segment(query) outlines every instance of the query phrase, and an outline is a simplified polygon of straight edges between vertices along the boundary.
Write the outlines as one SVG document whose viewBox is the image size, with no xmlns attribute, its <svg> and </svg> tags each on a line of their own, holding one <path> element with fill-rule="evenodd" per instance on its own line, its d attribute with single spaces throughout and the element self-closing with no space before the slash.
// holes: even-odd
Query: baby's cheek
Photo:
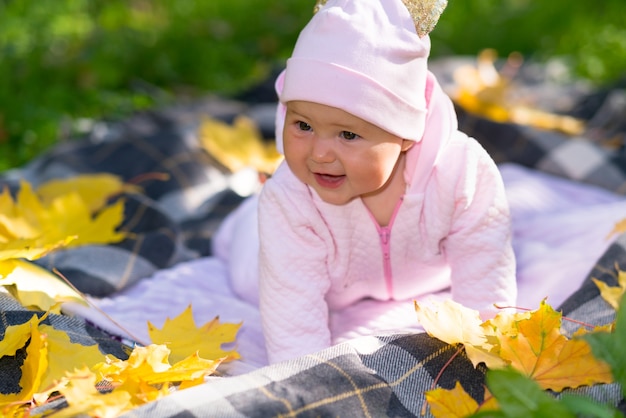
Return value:
<svg viewBox="0 0 626 418">
<path fill-rule="evenodd" d="M 379 166 L 377 171 L 376 172 L 377 177 L 378 181 L 381 185 L 381 186 L 387 183 L 391 178 L 394 174 L 394 172 L 395 164 L 385 164 L 387 165 Z"/>
</svg>

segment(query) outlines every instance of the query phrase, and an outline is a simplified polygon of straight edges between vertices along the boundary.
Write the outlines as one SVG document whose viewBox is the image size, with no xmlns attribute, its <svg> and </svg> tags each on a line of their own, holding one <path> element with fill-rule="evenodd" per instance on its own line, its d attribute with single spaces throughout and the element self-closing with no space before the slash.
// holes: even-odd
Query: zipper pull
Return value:
<svg viewBox="0 0 626 418">
<path fill-rule="evenodd" d="M 383 244 L 386 245 L 389 243 L 390 233 L 387 227 L 385 227 L 381 229 L 381 239 Z"/>
</svg>

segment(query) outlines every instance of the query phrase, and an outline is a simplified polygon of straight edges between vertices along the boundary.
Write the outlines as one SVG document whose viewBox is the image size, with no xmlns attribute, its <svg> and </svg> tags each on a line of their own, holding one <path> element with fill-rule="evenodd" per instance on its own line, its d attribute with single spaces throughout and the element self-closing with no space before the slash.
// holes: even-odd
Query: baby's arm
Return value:
<svg viewBox="0 0 626 418">
<path fill-rule="evenodd" d="M 311 217 L 319 216 L 306 198 L 311 197 L 301 193 L 292 193 L 274 182 L 284 177 L 279 173 L 266 184 L 260 198 L 259 207 L 260 249 L 259 270 L 260 307 L 268 357 L 271 364 L 327 348 L 330 344 L 330 333 L 328 325 L 328 308 L 324 298 L 330 284 L 326 265 L 326 252 L 324 242 L 316 233 L 309 222 Z"/>
<path fill-rule="evenodd" d="M 453 298 L 460 303 L 480 311 L 483 317 L 493 316 L 498 310 L 493 305 L 515 305 L 517 292 L 515 273 L 515 259 L 511 243 L 511 232 L 509 208 L 502 179 L 496 165 L 484 149 L 474 139 L 466 138 L 464 153 L 465 164 L 461 161 L 456 162 L 462 169 L 457 178 L 455 194 L 456 198 L 451 233 L 445 241 L 445 249 L 451 268 Z"/>
</svg>

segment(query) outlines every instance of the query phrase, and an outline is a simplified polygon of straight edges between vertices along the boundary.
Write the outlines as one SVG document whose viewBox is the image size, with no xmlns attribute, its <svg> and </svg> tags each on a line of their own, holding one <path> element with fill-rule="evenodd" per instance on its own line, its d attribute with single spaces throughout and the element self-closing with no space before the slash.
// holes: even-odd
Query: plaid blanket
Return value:
<svg viewBox="0 0 626 418">
<path fill-rule="evenodd" d="M 452 389 L 458 380 L 471 396 L 480 402 L 484 395 L 484 368 L 475 368 L 463 352 L 447 364 L 459 347 L 446 344 L 425 334 L 410 334 L 375 337 L 366 337 L 332 347 L 319 353 L 265 368 L 240 376 L 209 381 L 207 384 L 176 393 L 156 402 L 127 413 L 123 417 L 206 417 L 210 416 L 231 417 L 299 417 L 317 416 L 408 417 L 431 416 L 425 407 L 424 392 L 437 387 Z M 572 319 L 600 325 L 614 320 L 614 312 L 599 295 L 596 286 L 590 279 L 561 306 L 562 313 Z M 615 264 L 626 266 L 626 236 L 621 236 L 589 275 L 615 285 Z M 626 412 L 618 385 L 612 384 L 580 388 L 572 392 L 591 396 L 599 402 L 619 406 L 622 412 Z"/>
<path fill-rule="evenodd" d="M 186 260 L 211 255 L 211 238 L 220 223 L 243 199 L 230 185 L 232 174 L 200 146 L 197 133 L 203 117 L 209 116 L 230 122 L 238 115 L 246 114 L 256 121 L 268 139 L 273 136 L 274 96 L 265 87 L 233 100 L 211 97 L 200 101 L 139 114 L 124 121 L 100 122 L 83 138 L 60 144 L 24 167 L 0 174 L 0 182 L 15 191 L 21 178 L 37 185 L 49 179 L 87 173 L 110 172 L 128 181 L 145 176 L 143 195 L 127 195 L 123 228 L 134 233 L 119 244 L 105 246 L 89 246 L 57 251 L 38 261 L 43 267 L 57 269 L 85 293 L 99 297 L 109 295 L 156 272 Z M 421 416 L 425 408 L 423 392 L 435 386 L 435 378 L 458 349 L 424 334 L 410 334 L 360 338 L 296 360 L 262 368 L 240 376 L 213 378 L 204 385 L 181 391 L 128 413 L 127 417 L 277 416 Z M 597 133 L 602 131 L 613 140 L 624 138 L 625 126 L 614 127 L 616 118 L 598 113 L 625 114 L 625 108 L 615 107 L 615 89 L 588 94 L 569 90 L 579 107 L 571 107 L 571 113 L 594 122 L 595 136 L 571 138 L 565 135 L 510 123 L 497 123 L 458 109 L 460 128 L 480 141 L 498 162 L 513 162 L 575 180 L 597 185 L 618 193 L 626 192 L 626 163 L 621 145 L 609 147 Z M 598 262 L 586 281 L 560 308 L 564 315 L 590 323 L 603 324 L 613 320 L 612 310 L 601 299 L 591 276 L 614 285 L 616 268 L 626 269 L 626 236 L 620 236 Z M 47 320 L 54 327 L 71 331 L 73 338 L 85 345 L 99 344 L 102 351 L 124 358 L 127 349 L 122 342 L 78 318 L 51 315 Z M 475 369 L 463 354 L 456 356 L 436 382 L 437 387 L 452 388 L 457 380 L 475 399 L 483 399 L 485 369 Z M 24 352 L 0 359 L 0 392 L 9 393 L 17 389 Z M 6 294 L 0 294 L 0 334 L 4 334 L 7 326 L 25 322 L 32 314 Z M 621 391 L 614 385 L 600 385 L 585 389 L 597 399 L 616 405 L 621 402 Z M 167 180 L 152 179 L 145 173 L 167 173 Z"/>
</svg>

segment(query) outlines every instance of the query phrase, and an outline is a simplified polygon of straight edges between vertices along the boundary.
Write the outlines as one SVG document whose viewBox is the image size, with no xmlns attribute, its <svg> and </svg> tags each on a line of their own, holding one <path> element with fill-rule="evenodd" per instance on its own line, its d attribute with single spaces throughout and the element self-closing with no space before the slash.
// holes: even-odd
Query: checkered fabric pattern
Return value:
<svg viewBox="0 0 626 418">
<path fill-rule="evenodd" d="M 290 417 L 344 416 L 357 417 L 408 417 L 431 416 L 425 403 L 424 392 L 435 387 L 452 388 L 458 380 L 467 392 L 478 401 L 484 397 L 484 367 L 475 369 L 462 351 L 457 353 L 458 347 L 446 344 L 425 334 L 411 334 L 362 338 L 336 346 L 310 356 L 264 368 L 242 376 L 212 379 L 207 384 L 173 394 L 157 402 L 149 404 L 125 414 L 124 417 Z M 614 310 L 601 298 L 597 286 L 590 280 L 594 278 L 616 286 L 617 269 L 626 269 L 626 235 L 621 235 L 600 259 L 583 284 L 559 309 L 570 319 L 602 326 L 614 320 Z M 578 388 L 567 392 L 590 396 L 599 402 L 617 406 L 626 413 L 620 387 L 616 384 Z M 564 321 L 564 330 L 572 334 L 577 326 L 574 322 Z"/>
<path fill-rule="evenodd" d="M 618 149 L 611 149 L 584 137 L 571 137 L 555 132 L 545 131 L 535 128 L 513 124 L 499 123 L 472 115 L 457 107 L 460 129 L 477 139 L 491 155 L 496 163 L 513 162 L 562 177 L 598 186 L 620 194 L 626 193 L 626 156 Z M 623 114 L 626 115 L 626 107 Z"/>
<path fill-rule="evenodd" d="M 273 135 L 273 98 L 259 102 L 247 99 L 243 101 L 212 100 L 138 115 L 125 121 L 98 124 L 82 139 L 60 144 L 25 167 L 0 174 L 0 184 L 15 190 L 21 177 L 36 185 L 49 179 L 85 173 L 107 172 L 119 175 L 126 181 L 154 172 L 169 174 L 167 181 L 148 180 L 142 184 L 146 194 L 127 196 L 124 228 L 134 232 L 134 236 L 116 245 L 90 246 L 54 253 L 39 262 L 47 268 L 57 268 L 83 292 L 97 296 L 105 296 L 157 271 L 185 260 L 210 254 L 211 236 L 223 218 L 240 203 L 242 198 L 231 190 L 228 183 L 229 173 L 199 146 L 196 133 L 202 116 L 208 115 L 229 121 L 239 114 L 248 114 L 258 121 L 267 138 Z M 474 369 L 461 350 L 423 334 L 410 334 L 360 338 L 296 360 L 263 368 L 241 376 L 213 378 L 204 385 L 179 392 L 128 413 L 126 417 L 157 417 L 386 416 L 411 417 L 429 415 L 422 393 L 435 385 L 450 389 L 458 380 L 475 399 L 483 399 L 484 369 Z M 574 138 L 509 124 L 500 124 L 467 114 L 459 109 L 460 128 L 478 139 L 498 162 L 514 162 L 623 193 L 626 189 L 626 163 L 620 150 L 607 148 L 595 138 Z M 617 265 L 626 270 L 626 236 L 621 236 L 598 262 L 585 284 L 562 305 L 564 315 L 600 324 L 612 320 L 612 313 L 591 281 L 591 276 L 614 285 Z M 99 344 L 102 351 L 124 358 L 123 343 L 76 318 L 53 315 L 47 321 L 71 332 L 72 337 L 83 344 Z M 0 336 L 10 324 L 24 323 L 33 315 L 8 295 L 0 295 Z M 0 392 L 8 393 L 17 389 L 22 358 L 19 353 L 13 358 L 0 358 Z M 599 400 L 618 404 L 622 396 L 614 384 L 583 389 Z M 600 123 L 601 100 L 586 117 Z M 454 356 L 453 362 L 443 367 Z"/>
<path fill-rule="evenodd" d="M 20 179 L 25 179 L 35 186 L 54 178 L 65 178 L 80 174 L 105 172 L 117 175 L 127 182 L 146 177 L 140 184 L 145 193 L 119 196 L 125 200 L 124 221 L 120 229 L 130 232 L 129 237 L 120 243 L 104 246 L 88 246 L 56 251 L 36 262 L 49 270 L 56 268 L 82 292 L 98 297 L 106 296 L 152 274 L 156 271 L 195 257 L 211 255 L 211 238 L 223 218 L 242 201 L 242 197 L 236 194 L 229 186 L 230 173 L 202 149 L 196 132 L 203 116 L 211 116 L 228 121 L 245 110 L 244 105 L 223 101 L 221 107 L 214 99 L 197 105 L 140 114 L 128 120 L 116 123 L 102 123 L 83 139 L 62 143 L 26 166 L 0 175 L 0 187 L 7 186 L 13 190 L 17 189 Z M 155 173 L 166 179 L 151 179 L 150 175 Z"/>
<path fill-rule="evenodd" d="M 203 385 L 173 394 L 162 400 L 127 413 L 124 417 L 170 417 L 173 411 L 184 412 L 184 416 L 195 417 L 313 417 L 320 416 L 381 417 L 415 417 L 421 415 L 424 402 L 423 392 L 435 387 L 435 378 L 452 356 L 457 354 L 458 348 L 443 343 L 424 334 L 366 337 L 342 344 L 312 355 L 272 366 L 238 377 L 218 378 Z M 439 386 L 451 388 L 458 379 L 473 396 L 482 399 L 484 370 L 475 369 L 462 351 L 440 377 Z"/>
</svg>

